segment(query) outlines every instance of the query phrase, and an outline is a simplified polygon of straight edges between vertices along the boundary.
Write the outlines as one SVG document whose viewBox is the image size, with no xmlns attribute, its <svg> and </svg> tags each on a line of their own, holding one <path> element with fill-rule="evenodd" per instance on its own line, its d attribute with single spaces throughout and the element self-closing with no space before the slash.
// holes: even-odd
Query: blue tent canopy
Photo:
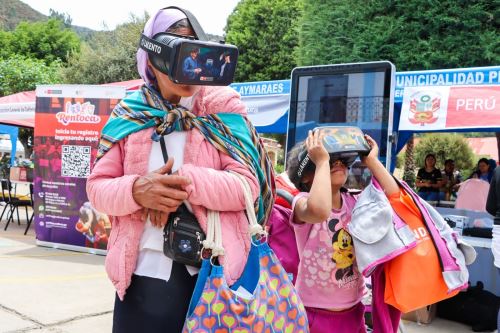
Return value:
<svg viewBox="0 0 500 333">
<path fill-rule="evenodd" d="M 8 134 L 10 136 L 11 144 L 11 165 L 13 165 L 15 160 L 15 157 L 17 149 L 17 144 L 19 128 L 15 126 L 11 126 L 0 124 L 0 133 L 4 134 Z"/>
</svg>

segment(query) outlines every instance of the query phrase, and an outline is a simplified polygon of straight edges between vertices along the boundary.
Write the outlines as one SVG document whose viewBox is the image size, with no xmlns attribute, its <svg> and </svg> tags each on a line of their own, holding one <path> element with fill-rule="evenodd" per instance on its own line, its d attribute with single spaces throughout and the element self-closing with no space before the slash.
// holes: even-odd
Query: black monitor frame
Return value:
<svg viewBox="0 0 500 333">
<path fill-rule="evenodd" d="M 393 111 L 395 84 L 395 74 L 396 70 L 394 65 L 388 61 L 378 61 L 374 62 L 369 62 L 325 65 L 300 67 L 294 68 L 291 74 L 291 91 L 286 148 L 288 152 L 296 142 L 296 125 L 299 85 L 299 78 L 306 76 L 327 76 L 332 75 L 361 73 L 378 72 L 385 72 L 383 93 L 385 98 L 389 98 L 388 105 L 384 106 L 389 108 L 388 113 L 387 135 L 383 135 L 382 139 L 386 141 L 386 146 L 385 165 L 390 171 L 391 155 L 391 147 L 394 140 L 392 124 L 393 120 Z"/>
</svg>

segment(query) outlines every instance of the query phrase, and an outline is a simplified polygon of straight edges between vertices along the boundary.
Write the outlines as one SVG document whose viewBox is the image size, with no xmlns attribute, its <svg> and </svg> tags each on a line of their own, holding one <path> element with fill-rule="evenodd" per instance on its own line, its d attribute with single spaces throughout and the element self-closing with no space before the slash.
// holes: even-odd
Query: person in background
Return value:
<svg viewBox="0 0 500 333">
<path fill-rule="evenodd" d="M 444 165 L 444 169 L 442 173 L 442 185 L 440 193 L 440 200 L 451 200 L 454 196 L 456 199 L 456 193 L 458 189 L 459 183 L 461 183 L 462 179 L 460 172 L 457 170 L 455 170 L 455 163 L 453 159 L 447 159 Z"/>
<path fill-rule="evenodd" d="M 486 181 L 490 183 L 493 176 L 493 170 L 490 164 L 490 161 L 486 158 L 482 158 L 478 161 L 476 169 L 473 172 L 469 178 L 473 178 L 480 179 Z"/>
<path fill-rule="evenodd" d="M 493 234 L 492 240 L 492 244 L 491 249 L 493 254 L 494 260 L 494 264 L 500 271 L 500 168 L 496 168 L 493 174 L 491 181 L 486 204 L 486 208 L 487 212 L 494 216 L 494 222 L 492 234 Z M 500 310 L 497 316 L 497 327 L 500 328 Z"/>
<path fill-rule="evenodd" d="M 436 162 L 436 158 L 434 154 L 430 153 L 426 155 L 424 162 L 424 167 L 420 168 L 417 174 L 416 185 L 418 189 L 418 195 L 423 199 L 427 201 L 439 201 L 439 190 L 442 185 L 442 175 L 440 170 L 435 167 Z"/>
<path fill-rule="evenodd" d="M 491 172 L 494 173 L 495 170 L 497 166 L 497 163 L 495 159 L 490 159 L 488 160 Z"/>
</svg>

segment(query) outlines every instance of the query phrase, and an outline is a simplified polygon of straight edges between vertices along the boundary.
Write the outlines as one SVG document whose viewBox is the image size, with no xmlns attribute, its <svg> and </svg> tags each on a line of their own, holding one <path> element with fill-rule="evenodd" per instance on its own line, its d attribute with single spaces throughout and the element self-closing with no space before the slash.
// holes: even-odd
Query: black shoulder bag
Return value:
<svg viewBox="0 0 500 333">
<path fill-rule="evenodd" d="M 206 237 L 195 216 L 188 209 L 185 204 L 181 204 L 176 212 L 170 213 L 168 220 L 163 232 L 164 236 L 163 252 L 168 257 L 180 263 L 197 267 L 201 267 L 202 242 Z M 168 157 L 164 137 L 161 136 L 160 141 L 163 157 L 166 164 Z"/>
</svg>

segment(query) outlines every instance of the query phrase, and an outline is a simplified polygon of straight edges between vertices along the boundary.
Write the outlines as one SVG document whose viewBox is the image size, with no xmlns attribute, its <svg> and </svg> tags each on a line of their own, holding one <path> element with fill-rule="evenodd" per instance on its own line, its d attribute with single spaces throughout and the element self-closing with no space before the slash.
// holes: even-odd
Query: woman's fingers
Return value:
<svg viewBox="0 0 500 333">
<path fill-rule="evenodd" d="M 144 208 L 141 215 L 141 220 L 144 222 L 146 222 L 147 218 L 149 214 L 149 209 L 145 208 Z"/>
<path fill-rule="evenodd" d="M 167 222 L 167 221 L 169 214 L 158 210 L 150 210 L 150 213 L 149 213 L 151 224 L 156 227 L 163 227 Z"/>
<path fill-rule="evenodd" d="M 157 225 L 156 216 L 158 215 L 156 215 L 154 210 L 150 210 L 149 215 L 150 221 L 152 225 L 156 227 Z"/>
<path fill-rule="evenodd" d="M 169 214 L 170 213 L 160 212 L 159 211 L 160 217 L 160 227 L 164 227 L 166 224 L 168 220 Z"/>
<path fill-rule="evenodd" d="M 188 194 L 185 190 L 169 187 L 159 187 L 156 193 L 159 197 L 168 198 L 172 199 L 173 200 L 178 200 L 182 201 L 187 199 L 188 198 Z"/>
<path fill-rule="evenodd" d="M 179 205 L 174 206 L 170 206 L 162 203 L 160 203 L 155 206 L 155 210 L 162 211 L 162 212 L 167 213 L 175 212 L 179 206 Z"/>
<path fill-rule="evenodd" d="M 161 175 L 157 177 L 158 181 L 162 184 L 169 187 L 179 187 L 186 186 L 190 184 L 191 184 L 191 180 L 187 177 L 176 175 Z"/>
<path fill-rule="evenodd" d="M 176 208 L 182 204 L 183 200 L 178 200 L 167 197 L 159 197 L 155 204 L 169 207 L 174 207 Z M 157 208 L 155 207 L 154 207 L 155 209 Z"/>
<path fill-rule="evenodd" d="M 144 208 L 155 209 L 160 205 L 165 208 L 159 209 L 166 212 L 172 211 L 171 206 L 176 209 L 182 202 L 188 198 L 188 194 L 182 187 L 191 183 L 189 178 L 177 175 L 164 175 L 157 173 L 151 173 L 145 176 L 140 177 L 133 183 L 132 194 L 135 201 Z"/>
</svg>

